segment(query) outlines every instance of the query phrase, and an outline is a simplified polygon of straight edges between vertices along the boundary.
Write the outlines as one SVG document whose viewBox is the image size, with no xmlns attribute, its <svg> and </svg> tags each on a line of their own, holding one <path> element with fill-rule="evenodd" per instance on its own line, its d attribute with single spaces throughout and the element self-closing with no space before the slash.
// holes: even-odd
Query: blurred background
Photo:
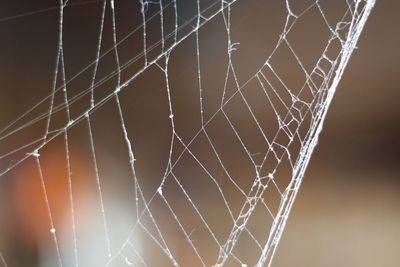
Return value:
<svg viewBox="0 0 400 267">
<path fill-rule="evenodd" d="M 400 210 L 397 206 L 400 202 L 400 164 L 399 155 L 400 117 L 399 93 L 400 80 L 397 75 L 400 50 L 397 45 L 399 41 L 398 26 L 400 22 L 394 11 L 399 9 L 399 1 L 378 1 L 359 40 L 358 49 L 354 52 L 336 93 L 325 122 L 325 126 L 305 176 L 275 259 L 277 266 L 398 266 L 400 262 L 399 250 L 400 224 Z M 290 255 L 290 259 L 284 255 Z"/>
<path fill-rule="evenodd" d="M 398 63 L 400 59 L 398 1 L 377 0 L 337 90 L 275 256 L 273 266 L 399 266 L 400 204 L 400 119 Z M 165 77 L 161 70 L 163 62 L 161 58 L 159 67 L 153 66 L 120 93 L 120 98 L 124 119 L 135 154 L 137 175 L 142 187 L 142 195 L 134 190 L 128 155 L 115 98 L 111 98 L 87 119 L 78 122 L 68 131 L 70 159 L 80 266 L 103 266 L 108 259 L 94 165 L 96 161 L 100 177 L 111 249 L 114 253 L 128 235 L 132 249 L 120 252 L 122 261 L 114 261 L 112 266 L 142 265 L 137 255 L 142 255 L 151 266 L 167 266 L 168 259 L 147 235 L 146 231 L 162 243 L 141 199 L 150 199 L 156 191 L 168 166 L 171 129 Z M 57 4 L 52 1 L 18 1 L 0 1 L 0 79 L 1 172 L 13 165 L 42 140 L 46 116 L 20 131 L 13 131 L 48 111 L 49 99 L 39 102 L 51 92 L 57 50 L 58 24 Z M 165 204 L 170 204 L 207 263 L 212 262 L 218 250 L 206 229 L 190 206 L 179 186 L 184 186 L 218 239 L 225 237 L 230 219 L 214 185 L 202 177 L 209 175 L 217 178 L 233 213 L 238 212 L 244 199 L 230 183 L 230 177 L 218 164 L 206 137 L 202 135 L 190 149 L 207 168 L 206 174 L 186 152 L 175 169 L 174 176 L 168 175 L 162 198 L 157 195 L 151 207 L 168 246 L 183 266 L 196 266 L 195 258 Z M 0 177 L 0 266 L 5 265 L 1 258 L 10 266 L 58 266 L 54 246 L 36 160 L 31 157 Z M 93 68 L 83 69 L 95 58 L 103 1 L 70 1 L 65 9 L 64 50 L 67 81 L 84 69 L 67 87 L 70 99 L 85 92 L 69 106 L 72 119 L 88 109 Z M 285 1 L 255 1 L 235 4 L 232 9 L 232 40 L 239 43 L 233 55 L 239 81 L 243 82 L 258 69 L 273 50 L 286 19 Z M 55 111 L 51 118 L 50 133 L 54 138 L 40 153 L 40 161 L 64 266 L 74 266 L 74 259 L 70 193 L 64 134 L 57 136 L 58 129 L 68 123 L 63 95 L 60 90 L 54 99 Z M 176 130 L 184 142 L 190 140 L 200 126 L 196 47 L 196 39 L 192 35 L 170 54 L 169 76 Z M 227 35 L 221 15 L 199 32 L 205 121 L 218 109 L 226 72 L 226 49 Z M 117 41 L 128 35 L 119 48 L 121 62 L 132 62 L 122 72 L 122 82 L 141 69 L 144 65 L 142 30 L 136 28 L 142 21 L 140 1 L 116 0 Z M 230 174 L 243 190 L 251 187 L 254 170 L 240 147 L 222 117 L 218 117 L 207 127 L 213 143 Z M 299 22 L 288 38 L 307 69 L 311 67 L 320 56 L 329 36 L 317 9 L 313 8 Z M 240 101 L 233 97 L 225 111 L 242 135 L 255 161 L 260 160 L 266 149 L 262 140 L 247 123 L 251 118 Z M 287 50 L 279 48 L 271 64 L 289 86 L 296 87 L 303 79 Z M 101 80 L 116 69 L 116 62 L 112 52 L 100 60 L 96 81 L 96 102 L 114 91 L 118 79 Z M 148 18 L 155 17 L 148 25 L 148 60 L 154 59 L 162 50 L 161 45 L 153 46 L 160 38 L 160 22 L 155 3 L 145 7 Z M 259 119 L 267 130 L 275 133 L 276 124 L 272 110 L 260 109 L 259 85 L 250 83 L 244 94 L 258 111 Z M 180 10 L 178 24 L 184 25 L 176 38 L 181 38 L 197 24 L 189 19 L 197 13 L 194 2 L 177 1 Z M 329 21 L 336 22 L 347 8 L 346 2 L 320 1 Z M 249 226 L 254 233 L 266 234 L 272 222 L 263 212 L 256 214 Z M 111 10 L 108 5 L 104 24 L 103 53 L 112 46 Z M 173 5 L 165 1 L 165 33 L 173 32 Z M 255 243 L 234 252 L 251 262 L 257 254 Z M 133 234 L 129 231 L 140 212 L 144 212 L 143 223 L 146 227 Z M 275 190 L 266 196 L 272 212 L 278 207 L 280 196 Z M 179 158 L 184 148 L 175 137 L 172 161 Z M 205 17 L 214 11 L 213 1 L 202 1 Z M 315 1 L 293 4 L 293 12 L 300 12 Z M 41 103 L 14 125 L 8 125 L 37 103 Z M 10 155 L 6 153 L 33 141 L 31 145 Z M 173 35 L 165 40 L 165 48 L 173 44 Z M 93 133 L 93 148 L 88 137 L 89 124 Z M 278 170 L 282 177 L 288 176 L 290 169 Z M 57 88 L 63 83 L 60 74 L 57 79 Z M 283 177 L 276 187 L 287 185 Z M 228 266 L 236 266 L 237 262 L 228 261 Z M 229 86 L 234 86 L 234 81 L 230 75 Z"/>
</svg>

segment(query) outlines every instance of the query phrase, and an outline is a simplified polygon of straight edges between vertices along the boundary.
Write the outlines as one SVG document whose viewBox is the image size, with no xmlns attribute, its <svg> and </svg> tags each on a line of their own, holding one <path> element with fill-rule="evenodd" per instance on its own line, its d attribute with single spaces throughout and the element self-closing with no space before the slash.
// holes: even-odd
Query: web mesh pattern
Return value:
<svg viewBox="0 0 400 267">
<path fill-rule="evenodd" d="M 158 1 L 76 1 L 60 0 L 59 6 L 3 18 L 2 22 L 45 12 L 58 12 L 58 41 L 50 94 L 9 124 L 1 128 L 0 141 L 6 147 L 1 149 L 0 179 L 33 179 L 37 184 L 45 219 L 40 232 L 44 239 L 49 266 L 176 266 L 270 266 L 306 169 L 323 126 L 323 122 L 335 91 L 373 5 L 373 0 L 342 1 L 332 4 L 327 1 L 242 1 L 236 0 Z M 68 47 L 72 38 L 68 26 L 74 11 L 84 6 L 97 14 L 90 57 L 93 61 L 73 74 L 67 67 L 80 54 Z M 17 177 L 15 173 L 26 165 L 32 168 L 30 177 Z M 90 213 L 82 212 L 83 196 L 91 195 Z M 52 158 L 62 158 L 56 176 L 52 171 Z M 5 266 L 14 260 L 4 252 L 0 254 L 0 260 Z M 87 183 L 88 190 L 79 194 L 81 183 Z M 79 169 L 82 159 L 87 163 L 85 172 Z M 92 233 L 85 225 L 88 220 L 92 226 Z"/>
</svg>

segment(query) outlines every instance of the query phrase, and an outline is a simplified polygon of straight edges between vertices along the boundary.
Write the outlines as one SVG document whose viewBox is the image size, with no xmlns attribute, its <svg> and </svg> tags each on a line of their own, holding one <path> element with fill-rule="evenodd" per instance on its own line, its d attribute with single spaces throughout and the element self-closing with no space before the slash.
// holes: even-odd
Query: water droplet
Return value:
<svg viewBox="0 0 400 267">
<path fill-rule="evenodd" d="M 129 260 L 126 256 L 125 258 L 125 263 L 130 266 L 133 266 L 133 263 L 129 261 Z"/>
<path fill-rule="evenodd" d="M 56 230 L 53 226 L 51 229 L 50 227 L 50 232 L 53 234 L 55 234 Z"/>
<path fill-rule="evenodd" d="M 27 154 L 28 155 L 35 157 L 39 157 L 40 156 L 40 152 L 39 154 L 38 150 L 36 150 L 32 152 Z"/>
<path fill-rule="evenodd" d="M 163 187 L 159 187 L 157 190 L 158 193 L 162 196 L 163 195 L 162 188 Z"/>
</svg>

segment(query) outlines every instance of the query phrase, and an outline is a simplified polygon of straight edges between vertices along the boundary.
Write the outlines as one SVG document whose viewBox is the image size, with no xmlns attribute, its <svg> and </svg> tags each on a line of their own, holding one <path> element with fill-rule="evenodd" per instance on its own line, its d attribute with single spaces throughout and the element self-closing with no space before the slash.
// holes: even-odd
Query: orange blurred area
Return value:
<svg viewBox="0 0 400 267">
<path fill-rule="evenodd" d="M 15 172 L 11 189 L 13 197 L 11 201 L 16 213 L 16 223 L 18 223 L 18 232 L 24 240 L 34 246 L 42 239 L 51 236 L 50 230 L 52 227 L 50 222 L 52 220 L 56 229 L 71 228 L 71 194 L 73 194 L 74 201 L 79 204 L 75 209 L 90 198 L 90 194 L 94 194 L 94 189 L 90 187 L 89 180 L 92 176 L 91 171 L 90 161 L 82 159 L 75 153 L 69 163 L 71 168 L 70 181 L 67 166 L 66 153 L 62 143 L 52 147 L 39 157 L 30 159 L 29 164 L 25 164 Z M 84 216 L 78 208 L 76 211 L 80 216 Z"/>
</svg>

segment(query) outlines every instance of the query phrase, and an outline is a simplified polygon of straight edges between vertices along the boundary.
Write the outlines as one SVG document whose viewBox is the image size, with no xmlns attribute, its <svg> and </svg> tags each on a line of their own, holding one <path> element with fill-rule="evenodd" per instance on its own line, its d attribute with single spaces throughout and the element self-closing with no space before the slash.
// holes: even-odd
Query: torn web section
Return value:
<svg viewBox="0 0 400 267">
<path fill-rule="evenodd" d="M 8 167 L 2 177 L 22 181 L 30 179 L 32 186 L 25 182 L 10 186 L 18 199 L 39 205 L 41 222 L 22 228 L 43 233 L 27 244 L 19 243 L 20 253 L 32 249 L 38 252 L 30 260 L 54 266 L 103 266 L 211 265 L 244 266 L 270 264 L 314 146 L 333 93 L 373 2 L 343 2 L 342 9 L 333 9 L 324 1 L 305 1 L 301 5 L 291 1 L 252 2 L 232 1 L 148 1 L 128 2 L 99 1 L 91 20 L 96 22 L 77 29 L 69 18 L 76 14 L 67 6 L 59 11 L 62 19 L 62 46 L 58 45 L 56 69 L 52 92 L 43 105 L 48 107 L 42 114 L 27 113 L 42 122 L 46 133 L 39 147 L 27 148 L 26 159 L 18 167 L 31 166 L 32 170 L 12 173 Z M 305 44 L 303 36 L 315 34 L 312 48 Z M 87 43 L 76 42 L 83 36 L 92 36 Z M 23 122 L 20 131 L 28 135 L 28 125 Z M 87 66 L 75 58 L 89 57 Z M 85 21 L 85 9 L 80 7 L 81 20 Z M 29 214 L 22 204 L 16 211 Z M 6 129 L 7 136 L 16 137 L 13 130 Z M 137 15 L 130 21 L 130 11 Z M 30 122 L 37 120 L 23 117 Z M 73 49 L 79 43 L 80 50 Z"/>
</svg>

